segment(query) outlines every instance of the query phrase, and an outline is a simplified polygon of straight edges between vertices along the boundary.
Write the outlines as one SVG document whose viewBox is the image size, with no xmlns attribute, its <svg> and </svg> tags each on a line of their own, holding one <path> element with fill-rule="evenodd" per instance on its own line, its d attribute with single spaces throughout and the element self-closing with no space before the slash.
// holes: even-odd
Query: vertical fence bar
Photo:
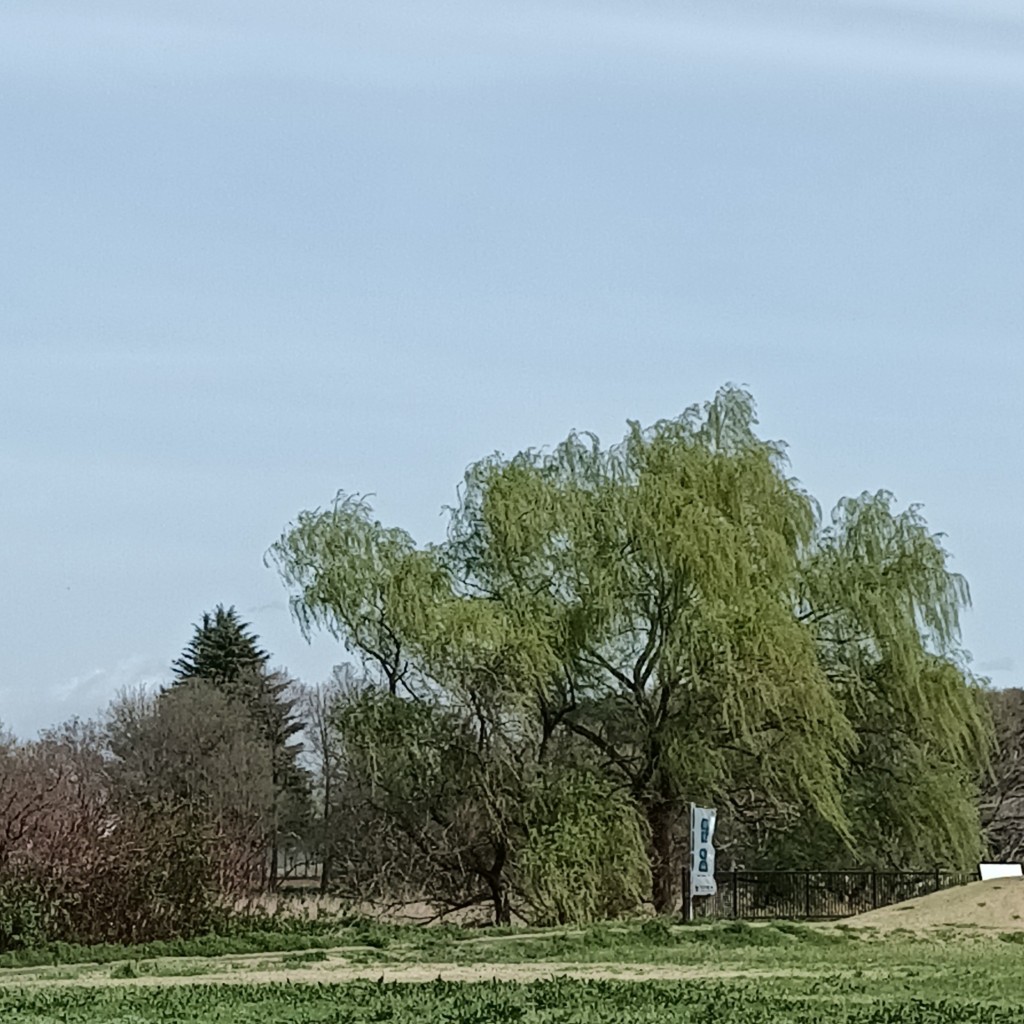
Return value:
<svg viewBox="0 0 1024 1024">
<path fill-rule="evenodd" d="M 958 875 L 937 870 L 919 871 L 882 871 L 871 869 L 846 872 L 804 869 L 784 871 L 742 871 L 732 868 L 728 882 L 724 873 L 720 877 L 721 887 L 717 896 L 700 907 L 703 915 L 730 916 L 734 919 L 804 918 L 808 919 L 837 918 L 861 913 L 956 884 L 962 884 L 978 876 Z M 683 915 L 690 920 L 696 917 L 697 902 L 689 896 L 690 872 L 683 868 Z"/>
</svg>

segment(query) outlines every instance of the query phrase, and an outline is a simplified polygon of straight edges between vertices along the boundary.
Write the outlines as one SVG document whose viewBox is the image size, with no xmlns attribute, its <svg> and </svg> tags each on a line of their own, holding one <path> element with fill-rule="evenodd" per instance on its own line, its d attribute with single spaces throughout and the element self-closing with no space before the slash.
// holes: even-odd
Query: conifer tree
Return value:
<svg viewBox="0 0 1024 1024">
<path fill-rule="evenodd" d="M 225 609 L 223 605 L 218 605 L 212 614 L 203 612 L 201 623 L 194 626 L 194 635 L 181 656 L 172 663 L 177 682 L 198 678 L 218 687 L 229 688 L 239 683 L 243 678 L 265 670 L 271 656 L 259 646 L 259 640 L 248 624 L 241 621 L 234 606 Z"/>
<path fill-rule="evenodd" d="M 239 616 L 235 608 L 218 605 L 213 613 L 204 612 L 200 624 L 195 624 L 193 636 L 180 657 L 171 664 L 176 677 L 172 685 L 176 687 L 200 681 L 222 691 L 248 709 L 262 737 L 271 749 L 275 798 L 270 875 L 271 887 L 276 885 L 278 836 L 288 826 L 299 827 L 308 810 L 308 780 L 297 761 L 303 745 L 295 739 L 304 727 L 295 712 L 297 697 L 291 694 L 292 682 L 284 672 L 269 670 L 270 654 L 261 647 L 259 638 Z"/>
</svg>

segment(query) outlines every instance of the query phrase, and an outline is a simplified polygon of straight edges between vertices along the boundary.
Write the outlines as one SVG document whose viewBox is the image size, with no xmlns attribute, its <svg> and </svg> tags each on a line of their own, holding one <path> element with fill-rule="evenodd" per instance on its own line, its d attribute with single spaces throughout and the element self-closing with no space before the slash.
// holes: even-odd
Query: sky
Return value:
<svg viewBox="0 0 1024 1024">
<path fill-rule="evenodd" d="M 632 418 L 648 423 L 710 398 L 727 381 L 748 386 L 757 399 L 763 435 L 788 441 L 793 473 L 828 509 L 840 496 L 888 488 L 901 507 L 918 502 L 973 588 L 963 634 L 977 671 L 999 686 L 1024 683 L 1021 408 L 1024 379 L 1024 7 L 1016 0 L 750 0 L 438 2 L 205 0 L 3 0 L 0 21 L 0 614 L 4 644 L 0 718 L 19 735 L 102 708 L 121 687 L 164 681 L 204 610 L 235 604 L 282 667 L 313 683 L 348 656 L 334 640 L 303 640 L 265 552 L 300 511 L 328 505 L 338 490 L 370 494 L 380 518 L 424 541 L 439 540 L 465 466 L 488 453 L 556 443 L 575 427 L 615 442 Z"/>
</svg>

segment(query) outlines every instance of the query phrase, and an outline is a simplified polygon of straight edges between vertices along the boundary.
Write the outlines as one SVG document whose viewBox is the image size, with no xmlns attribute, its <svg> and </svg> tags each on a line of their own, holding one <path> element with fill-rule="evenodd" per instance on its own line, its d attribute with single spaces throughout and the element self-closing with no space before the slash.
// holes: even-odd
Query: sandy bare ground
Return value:
<svg viewBox="0 0 1024 1024">
<path fill-rule="evenodd" d="M 78 987 L 109 987 L 113 986 L 154 987 L 190 985 L 284 983 L 301 984 L 338 983 L 359 981 L 423 983 L 439 980 L 454 982 L 513 981 L 524 982 L 564 977 L 591 980 L 650 981 L 786 977 L 816 977 L 819 971 L 780 968 L 766 969 L 719 969 L 702 966 L 649 965 L 630 963 L 610 963 L 590 964 L 567 962 L 459 965 L 448 963 L 417 963 L 405 965 L 351 965 L 323 962 L 296 969 L 291 965 L 276 969 L 215 970 L 197 975 L 146 975 L 136 978 L 111 978 L 109 970 L 73 978 L 21 977 L 12 976 L 0 978 L 0 988 Z"/>
<path fill-rule="evenodd" d="M 926 932 L 944 928 L 975 930 L 1016 931 L 1024 930 L 1024 879 L 996 879 L 952 888 L 846 919 L 843 923 L 855 928 L 872 928 L 882 933 L 904 928 L 914 932 Z"/>
</svg>

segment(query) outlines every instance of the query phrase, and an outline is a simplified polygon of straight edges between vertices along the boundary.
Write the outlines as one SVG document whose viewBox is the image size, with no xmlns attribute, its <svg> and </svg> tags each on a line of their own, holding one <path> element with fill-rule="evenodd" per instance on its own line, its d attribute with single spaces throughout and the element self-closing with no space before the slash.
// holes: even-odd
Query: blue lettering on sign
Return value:
<svg viewBox="0 0 1024 1024">
<path fill-rule="evenodd" d="M 709 843 L 709 820 L 705 817 L 701 822 L 701 836 L 700 841 L 703 843 Z"/>
<path fill-rule="evenodd" d="M 700 848 L 698 856 L 698 871 L 702 873 L 707 873 L 709 870 L 708 855 L 708 850 L 705 848 Z"/>
</svg>

